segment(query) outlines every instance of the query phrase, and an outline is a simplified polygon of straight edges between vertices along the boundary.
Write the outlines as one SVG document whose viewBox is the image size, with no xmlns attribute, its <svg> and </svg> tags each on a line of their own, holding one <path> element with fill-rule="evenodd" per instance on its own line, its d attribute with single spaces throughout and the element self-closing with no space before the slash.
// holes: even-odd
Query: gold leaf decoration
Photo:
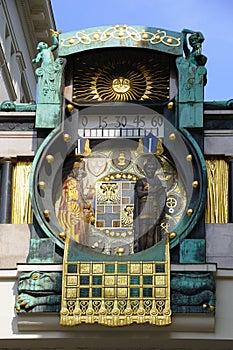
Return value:
<svg viewBox="0 0 233 350">
<path fill-rule="evenodd" d="M 69 261 L 70 240 L 67 238 L 65 243 L 62 286 L 62 298 L 60 316 L 60 324 L 67 327 L 78 325 L 83 323 L 90 324 L 98 323 L 106 326 L 124 326 L 134 324 L 132 323 L 143 324 L 148 323 L 154 326 L 166 326 L 171 324 L 170 289 L 170 253 L 168 235 L 163 243 L 165 256 L 163 261 L 153 261 L 149 262 L 141 261 L 128 262 L 108 261 L 99 262 L 96 269 L 96 262 L 90 261 L 86 263 L 78 261 Z M 71 265 L 76 270 L 71 273 L 69 269 Z M 141 282 L 146 280 L 146 284 Z"/>
<path fill-rule="evenodd" d="M 12 208 L 12 213 L 11 224 L 19 224 L 32 223 L 32 213 L 31 202 L 29 196 L 29 179 L 31 170 L 32 162 L 28 161 L 18 161 L 14 168 L 13 175 L 13 179 Z"/>
<path fill-rule="evenodd" d="M 206 208 L 205 219 L 206 223 L 215 223 L 219 224 L 224 223 L 228 223 L 228 197 L 229 193 L 228 184 L 229 179 L 228 178 L 228 164 L 225 160 L 220 157 L 210 157 L 206 162 L 208 181 L 207 202 Z"/>
<path fill-rule="evenodd" d="M 73 36 L 61 39 L 61 46 L 65 48 L 72 47 L 78 45 L 90 45 L 94 43 L 99 42 L 104 43 L 113 40 L 117 40 L 122 41 L 127 40 L 131 40 L 134 42 L 144 42 L 148 43 L 152 45 L 156 45 L 160 44 L 171 47 L 179 47 L 181 44 L 181 37 L 175 37 L 170 35 L 164 30 L 157 29 L 156 31 L 151 32 L 144 29 L 140 31 L 133 27 L 126 25 L 118 25 L 108 27 L 103 30 L 99 29 L 95 31 L 90 31 L 89 33 L 84 30 L 76 32 Z"/>
</svg>

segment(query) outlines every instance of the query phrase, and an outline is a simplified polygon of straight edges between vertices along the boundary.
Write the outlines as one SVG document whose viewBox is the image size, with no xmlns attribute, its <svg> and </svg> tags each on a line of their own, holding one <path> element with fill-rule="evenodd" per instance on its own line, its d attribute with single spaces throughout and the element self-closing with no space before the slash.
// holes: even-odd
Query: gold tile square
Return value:
<svg viewBox="0 0 233 350">
<path fill-rule="evenodd" d="M 103 273 L 103 265 L 101 264 L 93 263 L 93 274 L 99 274 Z"/>
<path fill-rule="evenodd" d="M 77 285 L 77 276 L 67 276 L 67 285 Z"/>
<path fill-rule="evenodd" d="M 85 273 L 83 274 L 90 273 L 90 265 L 92 264 L 86 263 L 81 263 L 80 266 L 80 273 Z"/>
<path fill-rule="evenodd" d="M 114 293 L 114 288 L 105 288 L 104 290 L 105 298 L 114 297 L 115 296 Z"/>
<path fill-rule="evenodd" d="M 152 274 L 153 272 L 153 264 L 151 263 L 144 263 L 143 266 L 143 274 Z"/>
<path fill-rule="evenodd" d="M 131 263 L 130 266 L 130 272 L 133 274 L 139 274 L 141 271 L 141 264 L 137 263 Z"/>
<path fill-rule="evenodd" d="M 166 279 L 164 275 L 157 275 L 159 276 L 155 276 L 155 285 L 164 285 L 166 283 Z"/>
<path fill-rule="evenodd" d="M 66 295 L 67 293 L 67 298 L 76 298 L 77 289 L 75 288 L 68 288 L 67 291 Z"/>
<path fill-rule="evenodd" d="M 155 297 L 165 297 L 166 295 L 166 288 L 155 288 Z"/>
<path fill-rule="evenodd" d="M 117 279 L 117 284 L 120 285 L 127 286 L 127 276 L 118 276 Z"/>
<path fill-rule="evenodd" d="M 105 285 L 107 286 L 111 286 L 115 284 L 115 278 L 114 277 L 116 276 L 105 276 Z"/>
<path fill-rule="evenodd" d="M 117 288 L 117 296 L 120 297 L 127 297 L 127 288 Z"/>
</svg>

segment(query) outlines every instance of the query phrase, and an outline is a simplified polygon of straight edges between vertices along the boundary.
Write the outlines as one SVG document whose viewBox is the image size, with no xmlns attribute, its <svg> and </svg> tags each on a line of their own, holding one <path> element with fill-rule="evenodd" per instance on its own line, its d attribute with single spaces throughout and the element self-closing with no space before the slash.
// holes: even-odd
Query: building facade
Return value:
<svg viewBox="0 0 233 350">
<path fill-rule="evenodd" d="M 230 349 L 232 342 L 232 307 L 231 292 L 233 285 L 232 230 L 232 135 L 233 101 L 206 102 L 203 98 L 207 72 L 205 65 L 203 33 L 185 29 L 179 32 L 155 28 L 125 25 L 92 28 L 64 34 L 56 30 L 50 1 L 2 1 L 0 6 L 1 26 L 0 56 L 1 62 L 0 85 L 0 143 L 1 147 L 0 236 L 1 243 L 0 266 L 1 311 L 0 349 L 195 349 Z"/>
</svg>

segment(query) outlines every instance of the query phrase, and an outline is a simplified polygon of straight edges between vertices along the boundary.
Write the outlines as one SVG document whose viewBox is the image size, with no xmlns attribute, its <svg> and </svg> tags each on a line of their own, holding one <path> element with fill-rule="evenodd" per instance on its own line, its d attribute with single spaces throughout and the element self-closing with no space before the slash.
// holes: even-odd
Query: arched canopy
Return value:
<svg viewBox="0 0 233 350">
<path fill-rule="evenodd" d="M 177 56 L 181 56 L 183 52 L 183 44 L 182 33 L 152 27 L 121 25 L 114 25 L 112 26 L 103 26 L 65 33 L 60 35 L 59 56 L 62 57 L 77 53 L 83 51 L 93 49 L 115 47 L 147 48 L 170 54 Z"/>
</svg>

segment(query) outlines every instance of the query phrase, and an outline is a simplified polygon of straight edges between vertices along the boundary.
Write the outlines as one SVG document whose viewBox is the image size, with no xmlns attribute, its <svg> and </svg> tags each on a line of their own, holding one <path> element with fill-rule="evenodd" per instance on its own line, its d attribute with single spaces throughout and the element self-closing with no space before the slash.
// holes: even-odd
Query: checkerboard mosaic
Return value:
<svg viewBox="0 0 233 350">
<path fill-rule="evenodd" d="M 67 314 L 62 318 L 66 317 L 76 324 L 84 322 L 91 323 L 95 322 L 112 325 L 127 324 L 135 322 L 140 323 L 148 322 L 157 324 L 165 316 L 170 318 L 170 291 L 168 266 L 167 262 L 68 262 L 66 265 L 65 284 L 63 292 L 63 313 Z M 104 314 L 105 318 L 101 318 Z"/>
</svg>

